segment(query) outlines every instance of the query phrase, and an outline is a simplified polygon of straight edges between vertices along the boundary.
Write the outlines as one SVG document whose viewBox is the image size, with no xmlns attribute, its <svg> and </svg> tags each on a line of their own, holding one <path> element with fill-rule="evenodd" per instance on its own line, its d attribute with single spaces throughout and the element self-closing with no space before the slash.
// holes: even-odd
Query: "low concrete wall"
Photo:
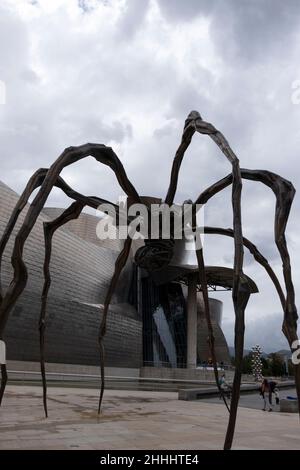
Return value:
<svg viewBox="0 0 300 470">
<path fill-rule="evenodd" d="M 179 389 L 178 394 L 178 399 L 181 400 L 187 400 L 185 401 L 195 400 L 203 398 L 209 397 L 219 396 L 219 391 L 216 386 L 214 387 L 205 387 L 191 388 L 193 387 Z M 243 383 L 240 390 L 241 394 L 258 393 L 261 384 L 255 383 L 251 384 Z M 279 389 L 290 388 L 295 385 L 294 381 L 284 381 L 277 384 Z M 279 402 L 286 401 L 293 402 L 293 400 L 285 400 L 283 399 Z M 290 407 L 295 406 L 294 404 Z M 295 402 L 297 406 L 297 402 L 295 401 Z"/>
<path fill-rule="evenodd" d="M 164 367 L 160 368 L 156 367 L 142 367 L 140 370 L 140 377 L 147 378 L 165 379 L 176 380 L 195 380 L 211 382 L 215 382 L 214 371 L 212 370 L 195 369 L 175 368 L 168 368 Z M 220 371 L 219 372 L 220 376 L 225 371 L 227 381 L 232 381 L 234 374 L 234 370 Z"/>
<path fill-rule="evenodd" d="M 100 376 L 100 367 L 96 366 L 76 365 L 72 364 L 50 363 L 46 363 L 46 372 L 48 373 L 67 374 L 78 375 L 83 377 L 88 375 L 93 376 Z M 10 360 L 6 362 L 8 371 L 15 372 L 26 372 L 40 372 L 40 365 L 38 362 L 20 361 L 14 361 Z M 121 377 L 138 378 L 140 372 L 138 368 L 129 368 L 109 367 L 105 367 L 105 375 L 112 377 Z"/>
<path fill-rule="evenodd" d="M 209 397 L 219 396 L 220 392 L 219 391 L 216 387 L 208 387 L 206 388 L 200 388 L 180 389 L 178 392 L 178 399 L 181 400 L 190 401 L 199 399 Z M 258 386 L 254 385 L 243 385 L 242 383 L 241 388 L 241 393 L 253 392 L 258 390 Z"/>
<path fill-rule="evenodd" d="M 298 402 L 297 400 L 285 399 L 281 399 L 280 402 L 280 412 L 294 413 L 298 413 L 299 408 L 298 407 Z"/>
</svg>

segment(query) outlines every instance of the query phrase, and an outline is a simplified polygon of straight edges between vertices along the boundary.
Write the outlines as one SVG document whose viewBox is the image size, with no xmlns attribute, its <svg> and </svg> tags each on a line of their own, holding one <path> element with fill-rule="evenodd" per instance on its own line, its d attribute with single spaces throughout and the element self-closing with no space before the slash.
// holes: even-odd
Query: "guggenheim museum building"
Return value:
<svg viewBox="0 0 300 470">
<path fill-rule="evenodd" d="M 131 253 L 119 281 L 109 309 L 105 347 L 106 366 L 112 367 L 137 368 L 148 366 L 175 368 L 195 368 L 199 365 L 211 362 L 207 339 L 208 333 L 204 315 L 201 291 L 199 287 L 197 266 L 178 260 L 165 271 L 150 276 L 134 264 L 134 257 Z M 45 355 L 48 363 L 99 365 L 98 332 L 103 310 L 104 299 L 114 270 L 114 265 L 122 246 L 119 240 L 100 240 L 95 233 L 99 217 L 83 212 L 78 219 L 69 222 L 55 232 L 50 266 L 52 280 L 48 300 Z M 39 345 L 38 322 L 40 313 L 43 284 L 44 240 L 42 223 L 55 219 L 63 209 L 46 207 L 40 215 L 25 245 L 24 256 L 28 271 L 28 283 L 10 316 L 5 333 L 5 340 L 8 360 L 39 362 Z M 230 364 L 229 350 L 222 329 L 222 301 L 210 298 L 211 312 L 218 363 Z M 18 199 L 17 194 L 4 183 L 0 183 L 0 236 Z M 205 269 L 209 286 L 230 289 L 232 280 L 231 269 L 211 266 Z M 5 289 L 12 278 L 11 256 L 13 236 L 4 254 L 2 269 L 2 283 Z M 25 208 L 18 221 L 16 231 L 27 213 Z M 249 280 L 254 293 L 257 289 L 253 281 Z"/>
</svg>

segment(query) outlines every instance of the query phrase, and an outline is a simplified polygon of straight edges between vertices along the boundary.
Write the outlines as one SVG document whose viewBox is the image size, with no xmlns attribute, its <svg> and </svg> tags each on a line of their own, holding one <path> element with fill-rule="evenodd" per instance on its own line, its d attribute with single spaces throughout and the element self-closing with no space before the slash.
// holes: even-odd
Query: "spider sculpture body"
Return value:
<svg viewBox="0 0 300 470">
<path fill-rule="evenodd" d="M 295 302 L 295 295 L 291 272 L 290 259 L 285 237 L 285 231 L 295 190 L 291 183 L 278 175 L 264 170 L 241 169 L 238 159 L 225 138 L 213 125 L 203 120 L 198 112 L 192 110 L 185 122 L 182 138 L 173 162 L 169 187 L 164 202 L 168 207 L 173 204 L 182 160 L 195 132 L 208 135 L 218 146 L 231 165 L 231 173 L 202 192 L 194 203 L 192 226 L 196 229 L 196 204 L 206 204 L 210 198 L 228 186 L 232 185 L 233 228 L 229 229 L 217 227 L 205 227 L 205 233 L 232 237 L 234 241 L 233 287 L 232 294 L 235 316 L 235 351 L 236 363 L 230 408 L 224 399 L 229 411 L 229 418 L 224 447 L 229 450 L 232 445 L 237 413 L 241 381 L 245 323 L 245 311 L 250 294 L 243 280 L 243 264 L 244 246 L 250 251 L 258 263 L 262 265 L 270 277 L 279 296 L 283 311 L 283 331 L 293 352 L 298 347 L 297 324 L 298 317 Z M 85 196 L 75 191 L 60 177 L 62 169 L 88 156 L 93 156 L 98 162 L 108 166 L 113 170 L 120 186 L 132 203 L 141 203 L 141 198 L 128 178 L 121 162 L 112 149 L 100 144 L 86 144 L 78 147 L 68 147 L 58 158 L 49 169 L 40 169 L 30 179 L 13 211 L 0 240 L 0 270 L 3 253 L 20 214 L 34 190 L 39 189 L 15 238 L 12 256 L 13 277 L 9 286 L 4 293 L 0 281 L 0 341 L 4 338 L 5 328 L 10 312 L 24 289 L 27 281 L 27 271 L 23 256 L 24 245 L 53 187 L 58 187 L 74 201 L 59 217 L 52 221 L 44 223 L 45 250 L 44 271 L 44 285 L 41 298 L 41 309 L 39 322 L 41 371 L 43 383 L 43 399 L 45 412 L 47 417 L 47 396 L 44 349 L 46 321 L 47 297 L 51 281 L 50 266 L 52 238 L 56 230 L 70 220 L 78 217 L 85 206 L 96 208 L 101 204 L 109 202 L 97 197 Z M 284 280 L 283 287 L 268 262 L 252 242 L 243 237 L 241 217 L 241 195 L 243 178 L 265 184 L 272 190 L 276 198 L 274 238 L 282 261 Z M 171 236 L 169 240 L 157 239 L 148 239 L 135 255 L 135 262 L 150 272 L 168 266 L 172 258 L 174 242 Z M 106 330 L 106 321 L 110 302 L 121 272 L 130 253 L 132 239 L 129 234 L 115 264 L 115 270 L 105 298 L 103 314 L 99 330 L 100 361 L 101 369 L 101 389 L 99 403 L 99 413 L 104 391 L 104 353 L 103 340 Z M 210 315 L 203 253 L 201 248 L 196 248 L 200 282 L 204 300 L 205 312 L 209 333 L 209 343 L 216 381 L 219 388 L 213 331 Z M 1 364 L 0 404 L 1 403 L 7 381 L 6 364 Z M 300 365 L 295 365 L 295 379 L 299 404 L 300 402 Z"/>
</svg>

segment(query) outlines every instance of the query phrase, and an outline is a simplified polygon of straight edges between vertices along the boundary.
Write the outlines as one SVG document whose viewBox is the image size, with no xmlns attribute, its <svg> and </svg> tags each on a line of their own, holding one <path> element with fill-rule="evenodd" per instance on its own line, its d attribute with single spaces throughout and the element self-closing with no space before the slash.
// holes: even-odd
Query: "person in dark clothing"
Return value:
<svg viewBox="0 0 300 470">
<path fill-rule="evenodd" d="M 269 412 L 271 412 L 273 410 L 272 405 L 272 393 L 270 384 L 267 379 L 263 379 L 260 389 L 260 394 L 262 397 L 264 401 L 264 406 L 262 410 L 265 411 L 266 411 L 267 404 L 267 400 L 268 398 L 269 406 Z"/>
<path fill-rule="evenodd" d="M 273 381 L 269 381 L 269 397 L 271 394 L 271 398 L 268 398 L 272 400 L 272 395 L 274 392 L 275 400 L 276 404 L 278 405 L 280 401 L 279 398 L 279 391 L 277 386 L 277 382 Z"/>
</svg>

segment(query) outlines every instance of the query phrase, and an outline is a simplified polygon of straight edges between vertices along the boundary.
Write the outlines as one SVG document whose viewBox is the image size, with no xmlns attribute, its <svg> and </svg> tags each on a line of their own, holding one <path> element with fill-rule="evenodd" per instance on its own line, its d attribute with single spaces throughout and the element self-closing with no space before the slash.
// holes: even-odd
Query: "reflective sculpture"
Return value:
<svg viewBox="0 0 300 470">
<path fill-rule="evenodd" d="M 231 165 L 231 173 L 202 192 L 193 205 L 193 228 L 196 228 L 196 204 L 206 204 L 215 194 L 232 184 L 233 228 L 229 229 L 214 227 L 205 227 L 205 233 L 229 236 L 234 239 L 234 256 L 232 296 L 235 314 L 235 354 L 236 362 L 228 424 L 224 448 L 231 449 L 239 400 L 244 346 L 245 311 L 250 294 L 243 277 L 243 262 L 244 246 L 251 252 L 257 262 L 262 265 L 270 277 L 279 296 L 283 311 L 283 324 L 282 328 L 292 350 L 297 349 L 297 312 L 291 272 L 290 259 L 285 237 L 285 231 L 295 190 L 291 183 L 278 175 L 264 170 L 241 169 L 237 157 L 222 133 L 211 124 L 202 120 L 198 112 L 192 111 L 185 122 L 182 138 L 174 159 L 168 191 L 164 202 L 169 206 L 173 204 L 182 160 L 195 132 L 207 135 L 215 142 Z M 85 206 L 96 208 L 105 201 L 97 197 L 84 196 L 73 190 L 60 176 L 62 169 L 88 156 L 94 157 L 98 162 L 108 166 L 112 169 L 122 190 L 126 193 L 131 203 L 141 203 L 141 198 L 128 178 L 121 162 L 112 149 L 101 144 L 89 144 L 66 148 L 49 169 L 40 169 L 30 179 L 13 211 L 0 241 L 0 264 L 6 246 L 17 220 L 33 191 L 39 189 L 15 238 L 12 256 L 13 277 L 9 286 L 4 293 L 0 283 L 0 340 L 3 340 L 5 328 L 9 315 L 27 282 L 27 271 L 23 256 L 24 245 L 53 187 L 58 187 L 74 201 L 59 217 L 52 221 L 44 223 L 45 249 L 44 272 L 44 284 L 41 301 L 41 310 L 39 323 L 40 341 L 40 355 L 43 390 L 44 409 L 47 417 L 46 384 L 44 349 L 44 342 L 46 322 L 47 297 L 51 281 L 51 275 L 49 267 L 51 255 L 52 237 L 56 230 L 70 220 L 78 217 Z M 284 289 L 268 262 L 252 242 L 243 237 L 241 217 L 241 196 L 243 178 L 263 183 L 272 190 L 276 198 L 275 223 L 275 241 L 282 261 L 284 280 Z M 135 262 L 150 271 L 168 265 L 172 257 L 173 240 L 154 240 L 150 237 L 142 248 L 136 253 Z M 99 331 L 100 360 L 101 368 L 101 389 L 99 403 L 99 413 L 104 391 L 104 353 L 103 340 L 106 330 L 106 321 L 110 302 L 121 272 L 129 255 L 132 240 L 129 235 L 115 263 L 115 270 L 104 303 L 104 309 Z M 209 333 L 209 343 L 217 385 L 219 385 L 214 344 L 214 337 L 210 314 L 203 251 L 197 247 L 196 252 L 199 270 L 199 277 L 203 294 L 205 312 Z M 2 376 L 0 398 L 1 403 L 7 381 L 6 364 L 1 364 Z M 300 365 L 295 365 L 295 379 L 299 403 L 300 403 Z"/>
<path fill-rule="evenodd" d="M 261 348 L 258 344 L 252 347 L 251 355 L 251 359 L 252 375 L 254 376 L 254 380 L 257 382 L 261 382 L 262 380 L 262 371 L 263 367 L 261 358 L 262 352 Z"/>
</svg>

